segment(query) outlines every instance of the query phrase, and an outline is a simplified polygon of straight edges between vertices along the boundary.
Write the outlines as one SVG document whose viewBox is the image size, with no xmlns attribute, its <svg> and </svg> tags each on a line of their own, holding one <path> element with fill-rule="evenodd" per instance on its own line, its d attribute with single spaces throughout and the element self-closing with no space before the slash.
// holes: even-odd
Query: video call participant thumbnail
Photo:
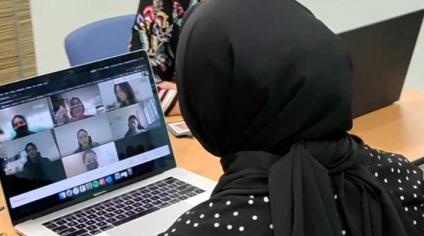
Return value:
<svg viewBox="0 0 424 236">
<path fill-rule="evenodd" d="M 3 169 L 4 177 L 20 183 L 12 187 L 14 193 L 19 194 L 42 187 L 66 178 L 64 169 L 59 152 L 56 145 L 51 131 L 49 130 L 44 132 L 39 133 L 16 140 L 8 142 L 2 145 L 5 152 L 6 157 L 3 161 Z"/>
<path fill-rule="evenodd" d="M 130 115 L 128 118 L 128 130 L 125 135 L 125 137 L 128 137 L 136 135 L 147 131 L 146 129 L 140 122 L 136 115 Z"/>
<path fill-rule="evenodd" d="M 77 97 L 72 97 L 69 103 L 70 109 L 70 121 L 72 122 L 81 120 L 87 118 L 92 117 L 92 115 L 88 115 L 87 116 L 85 107 L 82 101 Z"/>
<path fill-rule="evenodd" d="M 123 83 L 115 84 L 114 89 L 115 95 L 117 100 L 120 105 L 119 106 L 120 108 L 131 105 L 137 103 L 134 92 L 132 88 L 128 82 L 121 82 Z"/>
<path fill-rule="evenodd" d="M 119 162 L 115 146 L 116 145 L 112 142 L 85 151 L 62 158 L 63 163 L 65 170 L 67 178 L 77 176 L 86 173 L 90 171 L 95 171 L 100 168 L 105 167 L 114 163 Z"/>
<path fill-rule="evenodd" d="M 140 73 L 137 73 L 129 75 L 113 80 L 104 82 L 99 84 L 99 88 L 102 99 L 107 111 L 111 111 L 117 109 L 133 105 L 142 102 L 147 99 L 153 98 L 153 95 L 148 77 L 149 76 L 144 76 Z"/>
<path fill-rule="evenodd" d="M 117 140 L 123 138 L 141 134 L 149 130 L 150 128 L 145 115 L 143 111 L 143 107 L 141 103 L 137 103 L 137 104 L 113 111 L 107 113 L 108 120 L 110 121 L 110 125 L 114 139 Z"/>
<path fill-rule="evenodd" d="M 164 136 L 163 132 L 167 132 L 159 128 L 156 128 L 142 133 L 138 135 L 126 137 L 115 142 L 119 157 L 120 160 L 126 159 L 145 152 L 162 146 L 164 141 L 160 138 Z"/>
<path fill-rule="evenodd" d="M 0 128 L 3 132 L 2 141 L 7 141 L 19 139 L 28 136 L 53 128 L 54 126 L 49 107 L 49 102 L 45 98 L 5 108 L 0 111 Z"/>
<path fill-rule="evenodd" d="M 104 111 L 103 103 L 101 98 L 99 89 L 97 85 L 94 85 L 58 94 L 52 95 L 50 98 L 51 105 L 50 107 L 54 121 L 56 125 L 61 125 L 66 124 L 84 119 L 89 118 L 99 113 Z"/>
<path fill-rule="evenodd" d="M 16 115 L 12 118 L 11 122 L 12 126 L 16 133 L 15 137 L 12 138 L 15 139 L 20 138 L 36 133 L 29 130 L 28 127 L 27 121 L 25 117 L 21 115 Z"/>
<path fill-rule="evenodd" d="M 107 118 L 106 114 L 100 114 L 93 117 L 61 126 L 55 128 L 54 131 L 59 149 L 62 156 L 65 156 L 88 150 L 103 144 L 111 142 L 114 140 L 110 126 L 110 122 Z"/>
<path fill-rule="evenodd" d="M 85 129 L 79 129 L 77 133 L 78 145 L 80 146 L 73 152 L 76 153 L 81 152 L 85 150 L 86 150 L 99 146 L 99 143 L 95 142 L 93 142 L 91 137 Z"/>
</svg>

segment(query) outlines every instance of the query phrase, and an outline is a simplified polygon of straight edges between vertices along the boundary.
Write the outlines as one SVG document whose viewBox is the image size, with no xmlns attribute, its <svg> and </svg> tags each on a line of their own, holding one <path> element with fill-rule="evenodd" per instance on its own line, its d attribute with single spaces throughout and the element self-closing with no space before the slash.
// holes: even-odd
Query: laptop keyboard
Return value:
<svg viewBox="0 0 424 236">
<path fill-rule="evenodd" d="M 62 236 L 74 236 L 94 235 L 128 222 L 155 211 L 197 195 L 204 192 L 204 190 L 172 177 L 170 177 L 148 185 L 97 204 L 42 224 L 47 228 Z"/>
</svg>

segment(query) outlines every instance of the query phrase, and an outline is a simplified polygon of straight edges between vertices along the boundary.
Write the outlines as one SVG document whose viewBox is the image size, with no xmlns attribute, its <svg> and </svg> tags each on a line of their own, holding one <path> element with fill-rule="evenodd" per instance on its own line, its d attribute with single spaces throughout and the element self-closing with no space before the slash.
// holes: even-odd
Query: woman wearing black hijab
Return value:
<svg viewBox="0 0 424 236">
<path fill-rule="evenodd" d="M 199 235 L 203 236 L 248 235 L 308 236 L 313 235 L 391 236 L 424 235 L 424 200 L 422 183 L 423 173 L 401 156 L 369 148 L 360 139 L 347 133 L 352 128 L 351 105 L 352 66 L 350 57 L 342 41 L 304 7 L 294 0 L 263 1 L 251 0 L 208 0 L 198 5 L 188 13 L 180 37 L 177 55 L 177 83 L 182 114 L 194 135 L 209 152 L 220 157 L 224 172 L 209 200 L 195 207 L 181 216 L 163 235 Z"/>
</svg>

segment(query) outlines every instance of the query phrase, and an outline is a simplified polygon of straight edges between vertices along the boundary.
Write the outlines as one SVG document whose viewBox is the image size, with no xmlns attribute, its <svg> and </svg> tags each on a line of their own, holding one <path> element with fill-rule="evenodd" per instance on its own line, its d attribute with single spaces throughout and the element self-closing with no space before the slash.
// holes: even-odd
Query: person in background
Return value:
<svg viewBox="0 0 424 236">
<path fill-rule="evenodd" d="M 82 157 L 84 165 L 86 166 L 87 171 L 90 171 L 98 168 L 99 166 L 99 164 L 97 158 L 97 154 L 92 150 L 88 150 L 83 153 L 83 157 Z"/>
<path fill-rule="evenodd" d="M 24 137 L 35 133 L 31 131 L 30 131 L 28 127 L 28 124 L 25 117 L 21 115 L 16 115 L 12 118 L 11 123 L 13 128 L 16 133 L 15 137 L 12 139 L 16 139 Z"/>
<path fill-rule="evenodd" d="M 128 137 L 136 135 L 146 131 L 146 130 L 141 124 L 138 119 L 135 115 L 130 115 L 128 119 L 128 130 L 125 135 L 125 137 Z"/>
<path fill-rule="evenodd" d="M 115 84 L 114 89 L 115 94 L 116 98 L 120 105 L 120 108 L 127 106 L 132 105 L 136 103 L 136 100 L 134 92 L 132 88 L 128 82 L 121 82 L 123 83 Z"/>
<path fill-rule="evenodd" d="M 91 137 L 85 129 L 81 129 L 77 131 L 78 146 L 79 144 L 78 148 L 73 152 L 76 153 L 77 153 L 90 149 L 94 147 L 99 146 L 99 143 L 95 142 L 93 142 Z"/>
<path fill-rule="evenodd" d="M 50 167 L 51 161 L 46 157 L 42 157 L 40 152 L 38 151 L 37 146 L 33 143 L 28 143 L 25 147 L 25 151 L 27 155 L 27 160 L 25 164 L 24 165 L 23 170 L 20 174 L 20 176 L 23 176 L 29 179 L 36 179 L 43 180 L 48 179 L 46 175 L 49 170 L 49 165 Z"/>
<path fill-rule="evenodd" d="M 72 97 L 69 103 L 70 109 L 70 114 L 71 116 L 70 121 L 72 122 L 80 120 L 87 118 L 92 117 L 91 115 L 85 115 L 85 109 L 84 105 L 81 100 L 77 97 Z"/>
<path fill-rule="evenodd" d="M 199 1 L 197 0 L 140 0 L 137 14 L 134 25 L 132 29 L 132 34 L 129 47 L 130 51 L 142 49 L 146 50 L 154 73 L 154 77 L 158 87 L 158 91 L 161 102 L 162 109 L 165 115 L 173 115 L 180 114 L 177 98 L 177 92 L 175 82 L 175 54 L 181 27 L 181 23 L 186 11 Z"/>
<path fill-rule="evenodd" d="M 65 124 L 69 122 L 70 122 L 71 119 L 68 114 L 68 111 L 65 104 L 65 100 L 56 96 L 52 96 L 51 99 L 54 115 L 55 124 L 58 125 Z"/>
<path fill-rule="evenodd" d="M 178 46 L 176 72 L 180 106 L 183 117 L 193 134 L 206 150 L 219 157 L 224 171 L 209 199 L 183 214 L 160 236 L 211 236 L 215 235 L 224 236 L 250 235 L 259 236 L 424 236 L 424 201 L 423 172 L 403 156 L 371 148 L 360 139 L 348 132 L 352 127 L 352 114 L 351 103 L 353 67 L 351 57 L 342 40 L 329 29 L 306 8 L 297 1 L 290 0 L 268 1 L 246 0 L 208 0 L 198 4 L 187 13 Z"/>
</svg>

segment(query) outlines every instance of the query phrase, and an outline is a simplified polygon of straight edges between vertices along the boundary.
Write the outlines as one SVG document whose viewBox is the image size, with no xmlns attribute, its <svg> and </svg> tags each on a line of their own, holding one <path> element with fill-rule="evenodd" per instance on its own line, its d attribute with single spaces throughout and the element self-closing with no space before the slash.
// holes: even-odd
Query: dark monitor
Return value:
<svg viewBox="0 0 424 236">
<path fill-rule="evenodd" d="M 346 44 L 352 56 L 354 69 L 353 80 L 353 97 L 352 106 L 353 116 L 356 117 L 386 106 L 390 105 L 399 99 L 421 26 L 424 12 L 423 10 L 393 18 L 364 27 L 339 34 Z"/>
</svg>

